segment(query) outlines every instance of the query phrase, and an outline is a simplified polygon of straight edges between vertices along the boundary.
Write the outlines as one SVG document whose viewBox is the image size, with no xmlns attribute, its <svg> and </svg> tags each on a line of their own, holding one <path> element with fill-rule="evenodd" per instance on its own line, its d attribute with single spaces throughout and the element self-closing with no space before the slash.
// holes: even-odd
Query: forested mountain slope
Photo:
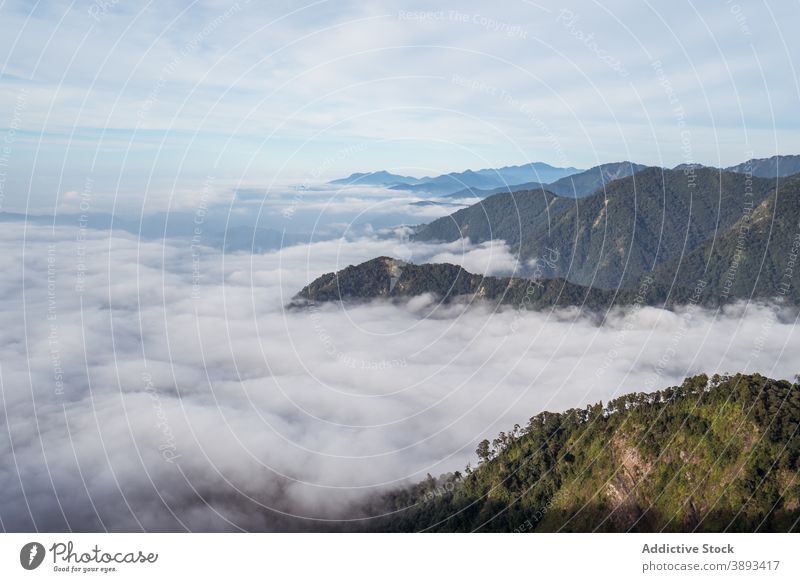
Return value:
<svg viewBox="0 0 800 582">
<path fill-rule="evenodd" d="M 743 212 L 742 217 L 717 237 L 708 240 L 696 250 L 659 268 L 654 276 L 656 283 L 653 288 L 668 289 L 674 279 L 684 290 L 693 287 L 700 281 L 704 287 L 700 302 L 722 302 L 735 299 L 781 299 L 792 304 L 800 304 L 800 177 L 794 177 L 785 182 L 761 203 Z M 680 292 L 672 299 L 681 300 Z"/>
<path fill-rule="evenodd" d="M 478 445 L 479 466 L 464 472 L 441 476 L 385 495 L 370 508 L 371 512 L 392 511 L 391 515 L 369 525 L 379 531 L 707 531 L 797 531 L 800 514 L 800 385 L 756 375 L 738 375 L 727 377 L 694 376 L 678 386 L 650 394 L 636 393 L 584 408 L 558 413 L 543 412 L 531 418 L 526 428 L 516 427 Z"/>
<path fill-rule="evenodd" d="M 635 286 L 645 274 L 698 248 L 706 241 L 729 228 L 742 217 L 748 204 L 759 204 L 773 191 L 775 180 L 699 167 L 690 171 L 647 168 L 627 178 L 612 182 L 603 190 L 583 199 L 571 200 L 538 190 L 521 193 L 495 195 L 477 204 L 435 221 L 419 229 L 415 236 L 419 240 L 453 241 L 465 236 L 475 243 L 493 239 L 507 240 L 513 252 L 518 252 L 523 262 L 545 255 L 557 255 L 559 259 L 546 274 L 550 276 L 564 278 L 576 284 L 609 288 Z"/>
</svg>

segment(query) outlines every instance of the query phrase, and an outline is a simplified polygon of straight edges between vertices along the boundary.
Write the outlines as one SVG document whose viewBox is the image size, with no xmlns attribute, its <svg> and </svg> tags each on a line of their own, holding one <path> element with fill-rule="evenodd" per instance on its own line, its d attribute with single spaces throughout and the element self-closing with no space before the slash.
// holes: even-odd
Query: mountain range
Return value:
<svg viewBox="0 0 800 582">
<path fill-rule="evenodd" d="M 541 189 L 496 195 L 419 228 L 414 236 L 415 240 L 452 242 L 465 237 L 474 243 L 503 239 L 524 264 L 546 254 L 559 257 L 557 261 L 550 261 L 542 274 L 551 277 L 561 277 L 577 284 L 610 288 L 635 286 L 644 275 L 690 254 L 716 238 L 722 237 L 740 221 L 748 221 L 751 215 L 779 186 L 785 212 L 796 214 L 798 179 L 760 178 L 708 168 L 701 168 L 690 171 L 647 168 L 631 176 L 611 182 L 604 189 L 582 199 L 560 197 Z"/>
<path fill-rule="evenodd" d="M 582 408 L 535 414 L 530 421 L 477 444 L 478 465 L 384 492 L 354 510 L 354 528 L 372 531 L 515 532 L 712 532 L 797 531 L 800 516 L 800 384 L 756 375 L 700 375 L 656 393 L 632 393 Z M 631 306 L 721 305 L 734 300 L 771 301 L 797 312 L 800 302 L 800 175 L 790 175 L 792 156 L 782 160 L 752 160 L 728 170 L 690 164 L 671 169 L 641 167 L 582 198 L 558 195 L 543 187 L 492 194 L 482 201 L 416 229 L 415 240 L 452 242 L 464 238 L 473 243 L 504 239 L 519 259 L 516 277 L 494 277 L 471 273 L 454 264 L 414 264 L 385 256 L 318 277 L 299 292 L 290 306 L 299 309 L 316 302 L 401 301 L 426 294 L 442 302 L 480 302 L 526 310 L 575 306 L 601 313 L 612 305 Z M 383 516 L 358 522 L 358 515 Z"/>
<path fill-rule="evenodd" d="M 352 174 L 346 178 L 334 180 L 330 183 L 336 185 L 366 185 L 381 186 L 428 195 L 442 196 L 470 188 L 481 190 L 514 186 L 524 183 L 549 183 L 583 171 L 572 167 L 560 168 L 541 162 L 527 164 L 448 173 L 439 176 L 418 178 L 403 176 L 384 171 Z"/>
<path fill-rule="evenodd" d="M 584 171 L 573 167 L 560 168 L 541 162 L 472 171 L 454 172 L 434 177 L 417 178 L 395 174 L 384 170 L 373 172 L 355 173 L 346 178 L 333 180 L 330 184 L 339 185 L 368 185 L 408 191 L 423 195 L 444 196 L 456 198 L 484 198 L 498 193 L 540 189 L 544 189 L 559 196 L 577 198 L 590 195 L 601 189 L 609 182 L 629 176 L 646 168 L 648 166 L 628 161 L 601 164 Z M 800 155 L 784 155 L 761 159 L 753 159 L 722 169 L 726 171 L 767 178 L 786 177 L 800 172 Z M 706 168 L 719 169 L 697 163 L 682 163 L 672 169 L 688 171 Z"/>
<path fill-rule="evenodd" d="M 739 299 L 779 300 L 800 306 L 800 176 L 783 179 L 759 178 L 707 168 L 686 171 L 649 168 L 608 185 L 605 190 L 583 199 L 562 198 L 542 190 L 499 194 L 420 228 L 413 237 L 423 241 L 455 241 L 465 237 L 474 243 L 503 239 L 519 258 L 517 277 L 504 278 L 475 275 L 455 265 L 414 265 L 383 256 L 318 278 L 297 294 L 299 300 L 342 301 L 408 297 L 428 293 L 450 302 L 456 297 L 519 305 L 539 309 L 555 306 L 574 305 L 600 309 L 610 306 L 637 303 L 667 306 L 683 303 L 698 303 L 715 306 Z"/>
<path fill-rule="evenodd" d="M 602 164 L 580 173 L 561 179 L 546 186 L 548 191 L 559 196 L 573 198 L 582 198 L 603 189 L 610 182 L 630 176 L 646 168 L 646 166 L 627 161 L 622 162 Z"/>
<path fill-rule="evenodd" d="M 591 194 L 601 189 L 608 183 L 614 180 L 629 176 L 645 168 L 645 166 L 626 161 L 624 162 L 603 164 L 559 179 L 551 183 L 529 182 L 502 186 L 490 189 L 466 188 L 444 196 L 448 198 L 485 198 L 494 194 L 518 191 L 542 189 L 562 197 L 580 198 Z"/>
<path fill-rule="evenodd" d="M 729 171 L 743 173 L 752 173 L 752 175 L 759 177 L 783 177 L 795 174 L 800 173 L 800 155 L 784 155 L 761 159 L 752 159 L 737 165 L 731 166 L 725 169 Z"/>
<path fill-rule="evenodd" d="M 382 186 L 392 186 L 400 184 L 413 184 L 419 182 L 416 178 L 395 174 L 382 170 L 382 171 L 359 173 L 354 173 L 345 178 L 332 180 L 329 184 L 340 185 L 359 185 Z"/>
</svg>

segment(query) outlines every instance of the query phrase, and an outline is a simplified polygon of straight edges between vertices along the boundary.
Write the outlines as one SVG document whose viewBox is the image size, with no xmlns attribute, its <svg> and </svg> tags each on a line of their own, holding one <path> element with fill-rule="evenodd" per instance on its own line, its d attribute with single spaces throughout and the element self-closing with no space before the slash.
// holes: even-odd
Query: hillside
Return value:
<svg viewBox="0 0 800 582">
<path fill-rule="evenodd" d="M 454 264 L 415 264 L 387 257 L 380 257 L 318 277 L 301 290 L 289 305 L 300 308 L 310 302 L 335 302 L 354 303 L 379 299 L 394 300 L 429 294 L 445 304 L 454 301 L 480 301 L 526 309 L 541 310 L 556 307 L 576 306 L 601 311 L 610 307 L 636 304 L 670 308 L 691 303 L 714 307 L 736 300 L 781 300 L 785 305 L 800 306 L 800 270 L 797 266 L 800 247 L 799 179 L 766 200 L 753 212 L 749 238 L 740 239 L 742 220 L 697 250 L 662 266 L 644 276 L 634 288 L 608 289 L 579 285 L 560 278 L 528 277 L 494 277 L 471 273 Z M 544 260 L 541 271 L 548 269 Z"/>
<path fill-rule="evenodd" d="M 432 195 L 445 195 L 466 188 L 492 188 L 498 186 L 498 179 L 492 176 L 479 173 L 471 170 L 464 171 L 466 172 L 452 173 L 443 175 L 413 184 L 399 184 L 391 186 L 390 189 L 408 191 L 416 193 Z"/>
<path fill-rule="evenodd" d="M 560 260 L 546 275 L 564 278 L 576 284 L 606 288 L 633 287 L 647 272 L 696 249 L 715 234 L 730 227 L 740 218 L 747 203 L 760 204 L 772 191 L 776 181 L 702 167 L 691 171 L 647 168 L 629 177 L 613 181 L 603 190 L 582 199 L 572 200 L 535 190 L 527 193 L 499 194 L 421 227 L 415 235 L 416 240 L 452 241 L 465 236 L 475 243 L 493 239 L 505 239 L 524 261 L 557 251 Z"/>
<path fill-rule="evenodd" d="M 691 531 L 718 532 L 797 531 L 800 517 L 800 385 L 756 375 L 714 376 L 698 375 L 677 386 L 651 394 L 633 393 L 608 402 L 559 413 L 544 412 L 532 417 L 526 427 L 517 426 L 490 442 L 486 439 L 477 447 L 479 466 L 388 493 L 369 507 L 371 515 L 392 512 L 390 516 L 369 524 L 376 531 L 616 532 Z"/>
<path fill-rule="evenodd" d="M 588 289 L 557 279 L 534 281 L 528 279 L 492 277 L 473 274 L 459 266 L 450 264 L 429 264 L 417 265 L 388 257 L 379 257 L 355 266 L 349 266 L 336 273 L 324 274 L 305 287 L 294 297 L 290 306 L 302 307 L 311 302 L 357 302 L 378 299 L 404 299 L 430 293 L 445 303 L 457 300 L 474 301 L 478 300 L 498 304 L 511 305 L 527 309 L 545 309 L 549 307 L 579 305 L 594 309 L 608 308 L 614 298 L 614 292 L 597 289 Z"/>
<path fill-rule="evenodd" d="M 602 164 L 589 169 L 584 172 L 572 175 L 549 184 L 545 187 L 551 192 L 559 196 L 574 198 L 582 198 L 597 192 L 613 181 L 628 177 L 646 168 L 646 166 L 627 161 Z"/>
<path fill-rule="evenodd" d="M 499 168 L 488 168 L 475 171 L 471 170 L 460 172 L 454 172 L 432 178 L 423 178 L 414 183 L 399 183 L 391 189 L 411 191 L 418 193 L 444 196 L 459 192 L 459 197 L 472 196 L 479 192 L 484 192 L 492 190 L 505 191 L 518 189 L 516 185 L 534 183 L 538 184 L 555 181 L 583 171 L 572 167 L 564 168 L 556 167 L 540 162 L 515 166 L 507 166 Z"/>
<path fill-rule="evenodd" d="M 495 194 L 508 193 L 513 193 L 521 191 L 540 190 L 547 190 L 546 184 L 535 182 L 524 183 L 502 186 L 490 189 L 467 188 L 441 197 L 446 199 L 453 198 L 457 199 L 472 198 L 484 199 Z"/>
<path fill-rule="evenodd" d="M 418 230 L 414 235 L 414 240 L 425 241 L 443 241 L 450 242 L 465 238 L 475 243 L 496 239 L 505 240 L 514 252 L 522 252 L 525 256 L 529 255 L 527 246 L 523 249 L 522 243 L 527 241 L 532 233 L 537 233 L 553 223 L 555 219 L 575 205 L 574 201 L 558 197 L 542 189 L 534 189 L 515 192 L 507 192 L 494 195 L 478 203 L 457 211 L 453 214 L 436 220 Z"/>
<path fill-rule="evenodd" d="M 725 169 L 729 171 L 743 173 L 750 173 L 755 176 L 769 178 L 784 177 L 800 173 L 800 155 L 782 155 L 759 159 L 752 159 Z"/>
<path fill-rule="evenodd" d="M 578 174 L 584 170 L 573 167 L 558 167 L 542 162 L 534 162 L 532 163 L 514 166 L 507 166 L 495 169 L 490 169 L 478 170 L 481 173 L 500 176 L 504 182 L 510 184 L 517 184 L 526 182 L 549 183 L 573 174 Z"/>
<path fill-rule="evenodd" d="M 800 254 L 800 177 L 794 177 L 785 182 L 750 212 L 746 212 L 727 230 L 708 240 L 698 249 L 659 268 L 654 275 L 657 287 L 667 289 L 674 279 L 686 287 L 693 287 L 697 281 L 705 281 L 704 302 L 714 297 L 721 302 L 736 298 L 781 298 L 792 304 L 800 305 L 800 266 L 797 259 Z"/>
</svg>

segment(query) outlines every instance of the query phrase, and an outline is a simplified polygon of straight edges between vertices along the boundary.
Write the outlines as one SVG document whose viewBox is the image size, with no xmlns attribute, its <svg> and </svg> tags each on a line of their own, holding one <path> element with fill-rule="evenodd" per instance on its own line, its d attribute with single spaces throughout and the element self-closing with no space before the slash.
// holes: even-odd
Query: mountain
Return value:
<svg viewBox="0 0 800 582">
<path fill-rule="evenodd" d="M 460 208 L 465 205 L 454 201 L 453 202 L 442 200 L 423 200 L 409 203 L 410 206 L 419 207 L 443 207 Z"/>
<path fill-rule="evenodd" d="M 519 265 L 521 273 L 534 278 L 499 278 L 472 274 L 457 266 L 446 264 L 417 265 L 382 257 L 320 277 L 300 292 L 296 299 L 315 301 L 363 300 L 406 297 L 430 293 L 446 301 L 463 297 L 538 309 L 571 305 L 599 309 L 635 303 L 668 307 L 691 302 L 714 307 L 736 299 L 780 300 L 789 305 L 800 306 L 800 176 L 794 177 L 771 190 L 772 180 L 753 178 L 749 196 L 736 187 L 743 176 L 711 170 L 706 177 L 723 176 L 717 191 L 726 193 L 719 200 L 701 198 L 699 190 L 684 201 L 669 178 L 663 184 L 672 199 L 656 212 L 646 205 L 638 215 L 635 207 L 623 215 L 624 206 L 604 205 L 603 211 L 623 214 L 619 224 L 632 226 L 627 229 L 608 225 L 595 236 L 580 225 L 577 239 L 570 238 L 575 229 L 564 228 L 581 215 L 574 214 L 579 201 L 564 199 L 542 191 L 526 191 L 490 197 L 481 204 L 462 209 L 437 226 L 437 235 L 449 240 L 468 238 L 478 241 L 490 240 L 497 231 L 504 232 L 513 252 L 523 255 L 529 239 L 522 235 L 527 231 L 544 232 L 541 252 L 534 266 Z M 632 284 L 605 288 L 597 282 L 608 282 L 612 275 Z M 574 281 L 575 273 L 591 276 L 590 284 Z M 484 218 L 488 216 L 497 217 L 493 225 Z M 584 250 L 572 252 L 572 243 Z M 603 245 L 611 245 L 611 253 Z"/>
<path fill-rule="evenodd" d="M 551 192 L 560 196 L 576 198 L 581 198 L 593 194 L 612 181 L 627 177 L 646 168 L 647 167 L 643 165 L 626 161 L 622 162 L 603 164 L 590 169 L 548 184 L 546 188 Z"/>
<path fill-rule="evenodd" d="M 634 393 L 603 403 L 558 413 L 544 412 L 532 417 L 525 428 L 518 426 L 478 445 L 479 466 L 390 492 L 371 502 L 364 514 L 388 516 L 365 523 L 374 531 L 513 532 L 628 532 L 756 532 L 796 532 L 800 515 L 800 385 L 756 375 L 713 376 L 710 380 L 705 374 L 686 379 L 683 384 L 650 394 Z"/>
<path fill-rule="evenodd" d="M 400 190 L 431 195 L 443 195 L 467 188 L 480 188 L 478 189 L 490 188 L 498 186 L 501 181 L 494 177 L 485 175 L 471 170 L 468 170 L 463 172 L 446 174 L 419 182 L 414 184 L 398 184 L 390 187 L 394 190 Z"/>
<path fill-rule="evenodd" d="M 791 304 L 800 305 L 800 269 L 797 264 L 800 251 L 800 176 L 789 178 L 759 204 L 744 208 L 740 217 L 731 227 L 708 239 L 698 248 L 661 266 L 653 275 L 657 287 L 666 288 L 674 281 L 680 281 L 685 288 L 693 286 L 699 280 L 704 284 L 702 301 L 707 301 L 706 297 L 715 297 L 722 301 L 738 298 L 782 298 Z"/>
<path fill-rule="evenodd" d="M 417 265 L 388 257 L 379 257 L 355 266 L 349 266 L 336 273 L 324 274 L 302 289 L 291 302 L 290 307 L 303 307 L 311 303 L 332 301 L 349 303 L 380 299 L 399 299 L 431 294 L 446 304 L 455 300 L 480 301 L 512 305 L 529 309 L 544 309 L 555 306 L 583 305 L 592 309 L 602 309 L 608 307 L 614 298 L 614 292 L 597 289 L 588 289 L 557 279 L 537 280 L 484 276 L 470 273 L 460 266 L 449 264 L 427 264 Z"/>
<path fill-rule="evenodd" d="M 554 167 L 544 163 L 538 162 L 516 166 L 508 166 L 495 169 L 467 170 L 463 172 L 456 172 L 428 179 L 422 179 L 416 184 L 399 184 L 392 189 L 403 190 L 442 196 L 466 191 L 466 195 L 475 195 L 468 192 L 471 190 L 479 191 L 490 190 L 504 191 L 510 188 L 515 189 L 520 189 L 518 185 L 534 183 L 539 184 L 557 180 L 583 171 L 572 167 L 564 168 Z"/>
<path fill-rule="evenodd" d="M 587 170 L 570 175 L 549 183 L 536 182 L 518 183 L 510 182 L 506 185 L 490 189 L 466 188 L 445 196 L 455 198 L 484 198 L 499 193 L 543 189 L 562 197 L 581 198 L 592 194 L 602 189 L 605 185 L 614 180 L 629 176 L 647 167 L 629 162 L 621 162 L 600 165 Z"/>
<path fill-rule="evenodd" d="M 580 173 L 584 170 L 572 167 L 555 167 L 542 162 L 537 162 L 528 164 L 513 166 L 507 166 L 496 169 L 481 169 L 477 173 L 487 176 L 496 177 L 502 180 L 501 186 L 508 184 L 520 184 L 528 182 L 545 183 L 549 183 L 571 175 Z"/>
<path fill-rule="evenodd" d="M 556 218 L 567 211 L 577 203 L 573 200 L 560 198 L 540 188 L 536 189 L 501 193 L 493 195 L 478 203 L 436 220 L 418 229 L 413 236 L 414 240 L 453 242 L 465 237 L 474 243 L 497 239 L 505 240 L 514 252 L 521 253 L 524 259 L 528 259 L 530 254 L 523 250 L 523 243 L 530 235 L 553 225 Z"/>
<path fill-rule="evenodd" d="M 687 171 L 699 169 L 709 167 L 702 164 L 696 163 L 682 163 L 677 165 L 672 169 L 677 170 L 683 170 Z"/>
<path fill-rule="evenodd" d="M 569 199 L 539 190 L 498 194 L 419 228 L 414 236 L 415 240 L 452 242 L 466 236 L 473 244 L 493 239 L 505 240 L 524 262 L 546 255 L 556 258 L 542 275 L 564 278 L 576 284 L 609 288 L 634 286 L 650 271 L 694 250 L 711 237 L 730 227 L 741 217 L 748 204 L 759 205 L 774 190 L 775 180 L 749 177 L 745 175 L 708 168 L 697 169 L 690 173 L 651 167 L 624 178 L 610 182 L 605 188 L 588 197 Z"/>
<path fill-rule="evenodd" d="M 363 185 L 386 186 L 396 189 L 435 195 L 452 195 L 456 197 L 486 197 L 499 192 L 536 189 L 546 184 L 547 190 L 560 196 L 579 198 L 593 194 L 612 181 L 627 177 L 647 167 L 633 162 L 625 161 L 603 164 L 584 170 L 571 167 L 555 167 L 542 162 L 496 168 L 488 168 L 475 171 L 454 172 L 434 177 L 418 178 L 394 174 L 386 171 L 355 173 L 345 178 L 333 180 L 329 184 L 342 185 Z M 724 169 L 725 171 L 744 174 L 749 173 L 757 177 L 769 178 L 784 177 L 800 173 L 800 155 L 783 155 L 760 159 L 752 159 Z M 714 169 L 698 163 L 681 163 L 672 170 Z"/>
<path fill-rule="evenodd" d="M 417 178 L 399 175 L 382 170 L 381 171 L 362 173 L 354 173 L 346 178 L 337 179 L 328 183 L 338 185 L 359 185 L 388 186 L 400 184 L 413 184 L 417 182 Z"/>
<path fill-rule="evenodd" d="M 725 169 L 728 171 L 742 173 L 750 173 L 754 176 L 767 178 L 784 177 L 800 173 L 800 155 L 784 155 L 761 159 L 752 159 L 737 165 Z"/>
</svg>

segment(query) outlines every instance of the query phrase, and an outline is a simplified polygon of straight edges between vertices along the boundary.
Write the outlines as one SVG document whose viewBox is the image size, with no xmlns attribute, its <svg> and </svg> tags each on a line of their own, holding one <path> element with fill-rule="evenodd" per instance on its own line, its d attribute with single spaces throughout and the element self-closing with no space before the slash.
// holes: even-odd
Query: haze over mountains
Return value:
<svg viewBox="0 0 800 582">
<path fill-rule="evenodd" d="M 564 197 L 580 198 L 592 194 L 612 181 L 627 177 L 648 167 L 631 161 L 602 163 L 587 170 L 572 167 L 558 168 L 542 162 L 473 171 L 453 172 L 434 177 L 416 178 L 392 173 L 385 170 L 352 174 L 346 178 L 333 180 L 329 184 L 341 186 L 365 185 L 386 187 L 395 190 L 406 191 L 423 195 L 456 198 L 485 198 L 497 193 L 539 189 Z M 760 159 L 753 159 L 721 169 L 729 172 L 749 174 L 753 176 L 766 178 L 788 176 L 800 172 L 800 155 L 786 155 Z M 685 171 L 704 168 L 717 169 L 698 163 L 682 163 L 672 169 Z"/>
<path fill-rule="evenodd" d="M 329 183 L 337 185 L 367 185 L 386 186 L 392 189 L 432 195 L 447 195 L 467 188 L 488 189 L 533 182 L 540 183 L 548 183 L 582 171 L 573 167 L 561 168 L 540 162 L 522 165 L 510 166 L 494 169 L 468 170 L 461 172 L 454 172 L 434 177 L 413 178 L 394 174 L 384 171 L 353 174 L 346 178 L 334 180 Z"/>
<path fill-rule="evenodd" d="M 339 185 L 362 185 L 385 186 L 392 186 L 400 184 L 414 184 L 420 181 L 416 178 L 400 175 L 385 171 L 375 171 L 377 172 L 354 173 L 346 178 L 337 179 L 330 182 L 330 184 Z"/>
<path fill-rule="evenodd" d="M 522 183 L 515 185 L 508 185 L 488 190 L 469 188 L 447 195 L 448 198 L 468 198 L 472 197 L 485 198 L 493 194 L 505 192 L 540 189 L 565 197 L 580 198 L 588 195 L 602 188 L 611 181 L 628 176 L 645 168 L 646 166 L 625 161 L 621 162 L 603 164 L 565 177 L 548 184 L 536 182 Z"/>
</svg>

